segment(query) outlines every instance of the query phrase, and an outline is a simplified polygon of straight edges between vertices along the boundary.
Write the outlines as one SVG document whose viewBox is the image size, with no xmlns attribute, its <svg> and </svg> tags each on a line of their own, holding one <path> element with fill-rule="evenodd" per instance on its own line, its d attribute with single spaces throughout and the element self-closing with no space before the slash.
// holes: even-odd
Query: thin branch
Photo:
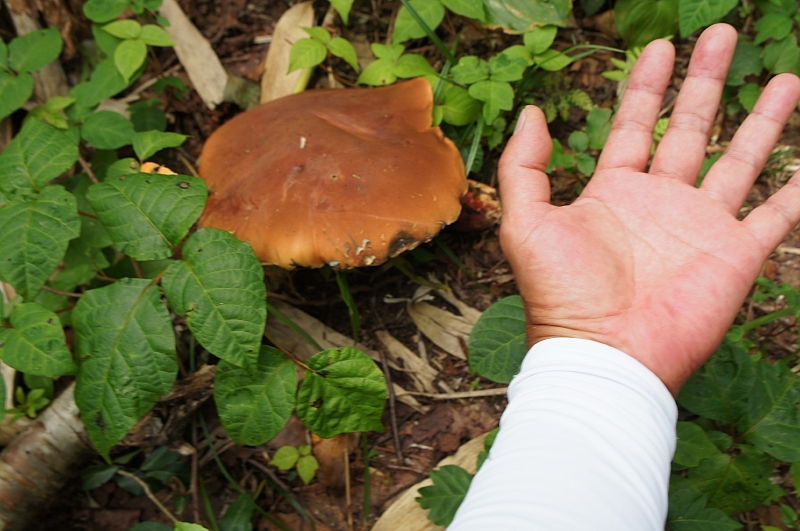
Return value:
<svg viewBox="0 0 800 531">
<path fill-rule="evenodd" d="M 447 400 L 469 398 L 476 398 L 492 396 L 499 396 L 506 395 L 508 391 L 508 387 L 503 387 L 501 388 L 486 389 L 474 391 L 444 393 L 440 394 L 432 393 L 407 391 L 407 394 L 417 396 L 429 397 L 435 400 Z"/>
<path fill-rule="evenodd" d="M 267 475 L 273 482 L 286 491 L 290 491 L 290 487 L 281 480 L 278 477 L 270 468 L 255 460 L 251 458 L 247 462 L 261 471 Z"/>
<path fill-rule="evenodd" d="M 390 373 L 386 358 L 382 348 L 378 349 L 385 378 L 387 383 L 387 387 L 389 394 L 390 415 L 392 434 L 395 446 L 398 465 L 404 462 L 399 436 L 396 413 L 396 398 Z"/>
<path fill-rule="evenodd" d="M 92 214 L 79 210 L 78 209 L 78 214 L 85 217 L 97 220 L 99 219 L 96 215 Z"/>
<path fill-rule="evenodd" d="M 74 298 L 79 298 L 83 296 L 80 293 L 68 292 L 56 289 L 46 285 L 42 285 L 42 289 L 58 295 Z"/>
<path fill-rule="evenodd" d="M 127 477 L 140 485 L 149 499 L 174 523 L 178 523 L 178 520 L 153 494 L 148 484 L 136 475 L 123 470 L 117 470 L 117 474 Z"/>
<path fill-rule="evenodd" d="M 98 184 L 99 182 L 94 173 L 91 169 L 88 163 L 81 157 L 79 156 L 78 161 L 81 166 L 83 170 L 88 176 L 91 181 L 95 184 Z"/>
</svg>

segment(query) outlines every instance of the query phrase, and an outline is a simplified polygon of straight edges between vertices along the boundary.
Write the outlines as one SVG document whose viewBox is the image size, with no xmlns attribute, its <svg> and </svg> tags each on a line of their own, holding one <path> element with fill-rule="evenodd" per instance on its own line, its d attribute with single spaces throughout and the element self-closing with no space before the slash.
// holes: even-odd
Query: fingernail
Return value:
<svg viewBox="0 0 800 531">
<path fill-rule="evenodd" d="M 522 130 L 524 126 L 526 116 L 527 112 L 527 106 L 526 106 L 519 115 L 514 131 L 514 134 L 516 134 Z"/>
</svg>

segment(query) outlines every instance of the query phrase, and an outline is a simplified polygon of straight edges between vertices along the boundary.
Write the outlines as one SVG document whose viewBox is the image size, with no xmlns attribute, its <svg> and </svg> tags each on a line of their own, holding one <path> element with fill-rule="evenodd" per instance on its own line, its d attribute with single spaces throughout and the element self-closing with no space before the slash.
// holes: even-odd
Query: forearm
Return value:
<svg viewBox="0 0 800 531">
<path fill-rule="evenodd" d="M 553 339 L 536 344 L 527 355 L 520 372 L 510 384 L 508 406 L 501 419 L 501 429 L 487 460 L 474 479 L 469 492 L 449 530 L 462 531 L 493 529 L 571 531 L 575 530 L 654 531 L 663 529 L 666 516 L 670 462 L 675 449 L 677 408 L 668 390 L 655 375 L 637 361 L 616 349 L 591 341 L 571 339 Z"/>
</svg>

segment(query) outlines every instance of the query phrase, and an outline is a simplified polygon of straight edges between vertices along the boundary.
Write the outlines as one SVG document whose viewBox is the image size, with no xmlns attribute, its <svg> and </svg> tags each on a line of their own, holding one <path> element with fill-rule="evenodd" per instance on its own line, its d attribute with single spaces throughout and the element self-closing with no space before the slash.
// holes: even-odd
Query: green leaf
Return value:
<svg viewBox="0 0 800 531">
<path fill-rule="evenodd" d="M 451 68 L 450 73 L 453 77 L 453 79 L 461 83 L 469 85 L 473 84 L 477 82 L 489 79 L 489 63 L 475 56 L 466 56 L 459 59 L 459 62 Z"/>
<path fill-rule="evenodd" d="M 761 48 L 757 46 L 744 37 L 740 36 L 735 51 L 731 66 L 726 79 L 726 85 L 738 86 L 745 83 L 745 77 L 752 74 L 759 74 L 763 68 L 763 64 L 761 58 Z"/>
<path fill-rule="evenodd" d="M 136 132 L 141 132 L 150 130 L 165 131 L 167 127 L 167 119 L 166 115 L 160 108 L 162 104 L 161 100 L 156 98 L 150 98 L 131 103 L 128 107 L 130 119 Z"/>
<path fill-rule="evenodd" d="M 331 36 L 330 32 L 326 29 L 322 27 L 316 26 L 318 27 L 303 27 L 302 29 L 310 36 L 315 40 L 319 41 L 324 44 L 327 44 L 331 42 Z"/>
<path fill-rule="evenodd" d="M 642 46 L 656 39 L 673 35 L 677 32 L 679 25 L 679 13 L 678 0 L 618 0 L 615 4 L 615 16 L 617 28 L 620 34 L 627 42 L 629 47 Z M 695 0 L 699 3 L 706 0 Z"/>
<path fill-rule="evenodd" d="M 462 504 L 473 477 L 464 469 L 455 465 L 446 465 L 436 470 L 432 471 L 430 475 L 433 485 L 420 488 L 419 492 L 420 496 L 415 499 L 423 509 L 430 509 L 428 519 L 438 526 L 448 526 L 453 520 L 457 510 Z"/>
<path fill-rule="evenodd" d="M 52 377 L 76 373 L 77 367 L 67 346 L 64 331 L 56 314 L 35 303 L 25 303 L 15 307 L 9 318 L 13 329 L 0 328 L 0 355 L 6 364 L 27 374 Z"/>
<path fill-rule="evenodd" d="M 133 140 L 133 147 L 136 154 L 140 161 L 145 161 L 159 151 L 163 149 L 180 146 L 188 136 L 175 133 L 155 131 L 144 131 L 135 133 Z"/>
<path fill-rule="evenodd" d="M 462 16 L 484 22 L 486 21 L 486 15 L 483 3 L 482 1 L 470 0 L 441 0 L 445 7 L 457 14 Z"/>
<path fill-rule="evenodd" d="M 116 67 L 113 59 L 109 58 L 100 62 L 95 69 L 88 83 L 82 83 L 74 87 L 70 92 L 70 96 L 75 97 L 78 103 L 84 107 L 91 108 L 97 105 L 103 100 L 111 97 L 119 93 L 127 87 L 128 83 Z"/>
<path fill-rule="evenodd" d="M 200 525 L 192 523 L 180 522 L 176 522 L 174 531 L 209 531 L 208 529 Z"/>
<path fill-rule="evenodd" d="M 252 519 L 256 506 L 253 493 L 245 492 L 237 497 L 229 506 L 220 520 L 219 525 L 221 531 L 252 531 Z"/>
<path fill-rule="evenodd" d="M 92 27 L 92 31 L 95 41 L 96 46 L 108 57 L 112 57 L 117 46 L 124 40 L 114 36 L 103 30 L 102 26 L 93 23 Z"/>
<path fill-rule="evenodd" d="M 709 505 L 720 509 L 729 514 L 749 511 L 761 505 L 772 493 L 772 486 L 769 477 L 773 470 L 767 455 L 756 448 L 748 445 L 739 445 L 740 453 L 732 455 L 721 453 L 702 461 L 698 467 L 689 469 L 688 478 L 698 491 L 709 496 Z"/>
<path fill-rule="evenodd" d="M 508 383 L 519 371 L 523 359 L 527 351 L 525 320 L 525 315 L 521 297 L 517 296 L 509 296 L 492 305 L 483 313 L 471 332 L 469 340 L 469 358 L 470 370 L 498 383 Z"/>
<path fill-rule="evenodd" d="M 110 450 L 155 404 L 160 397 L 170 391 L 177 375 L 178 364 L 175 353 L 175 340 L 171 319 L 157 287 L 148 280 L 126 278 L 108 286 L 88 291 L 80 298 L 73 312 L 73 321 L 76 337 L 76 348 L 80 362 L 75 393 L 75 399 L 88 433 L 99 453 L 108 461 Z"/>
<path fill-rule="evenodd" d="M 740 523 L 728 517 L 723 511 L 713 508 L 706 509 L 707 496 L 687 489 L 682 489 L 670 493 L 667 521 L 670 531 L 735 531 L 743 527 Z"/>
<path fill-rule="evenodd" d="M 173 310 L 179 315 L 186 315 L 189 328 L 200 343 L 211 353 L 232 364 L 250 371 L 256 370 L 259 357 L 261 340 L 266 320 L 266 291 L 263 279 L 263 270 L 251 246 L 225 231 L 207 228 L 195 232 L 183 245 L 183 260 L 172 264 L 163 279 L 162 286 Z"/>
<path fill-rule="evenodd" d="M 81 482 L 83 490 L 89 491 L 99 487 L 111 480 L 119 469 L 117 466 L 105 464 L 86 467 L 80 471 Z"/>
<path fill-rule="evenodd" d="M 394 64 L 401 56 L 405 50 L 405 46 L 401 44 L 395 44 L 385 45 L 378 43 L 374 43 L 370 45 L 372 53 L 379 59 L 389 59 Z"/>
<path fill-rule="evenodd" d="M 754 40 L 754 44 L 760 44 L 767 41 L 770 37 L 776 40 L 781 40 L 790 34 L 793 24 L 792 19 L 784 14 L 778 13 L 767 13 L 753 25 L 758 32 Z"/>
<path fill-rule="evenodd" d="M 782 363 L 770 364 L 762 358 L 755 366 L 754 383 L 748 394 L 748 404 L 745 414 L 737 421 L 737 429 L 745 440 L 777 459 L 786 462 L 800 462 L 800 425 L 797 421 L 800 408 L 800 379 Z"/>
<path fill-rule="evenodd" d="M 739 0 L 679 0 L 679 4 L 680 32 L 683 37 L 687 37 L 700 28 L 706 27 L 719 21 L 739 4 Z"/>
<path fill-rule="evenodd" d="M 739 88 L 737 95 L 743 107 L 750 113 L 753 111 L 754 107 L 760 96 L 762 91 L 758 85 L 754 83 L 748 83 Z"/>
<path fill-rule="evenodd" d="M 444 121 L 453 125 L 460 126 L 466 125 L 471 123 L 478 119 L 481 111 L 481 106 L 479 102 L 470 96 L 467 90 L 459 86 L 447 83 L 442 91 L 441 106 Z"/>
<path fill-rule="evenodd" d="M 61 187 L 51 185 L 30 201 L 13 201 L 0 210 L 0 249 L 3 249 L 3 255 L 0 259 L 0 279 L 11 284 L 25 300 L 32 300 L 64 256 L 69 240 L 78 237 L 80 225 L 75 198 Z"/>
<path fill-rule="evenodd" d="M 152 46 L 166 47 L 167 46 L 174 46 L 174 42 L 167 32 L 158 25 L 148 24 L 142 27 L 140 36 L 138 37 L 146 44 Z"/>
<path fill-rule="evenodd" d="M 316 39 L 308 38 L 296 41 L 292 47 L 290 53 L 288 74 L 300 68 L 310 68 L 321 64 L 327 56 L 327 49 L 323 43 Z"/>
<path fill-rule="evenodd" d="M 359 70 L 358 58 L 355 50 L 352 44 L 344 38 L 338 37 L 331 40 L 327 45 L 329 51 L 335 56 L 344 59 L 358 74 Z"/>
<path fill-rule="evenodd" d="M 17 75 L 16 76 L 0 69 L 0 121 L 4 118 L 23 106 L 33 94 L 34 86 L 34 81 L 31 75 L 24 72 Z"/>
<path fill-rule="evenodd" d="M 521 45 L 513 45 L 509 47 L 504 49 L 499 55 L 506 57 L 511 60 L 515 60 L 519 59 L 525 62 L 526 66 L 532 66 L 534 63 L 533 58 L 531 54 L 525 46 Z"/>
<path fill-rule="evenodd" d="M 436 72 L 427 60 L 423 56 L 416 54 L 404 54 L 398 60 L 392 72 L 399 78 L 406 78 L 419 77 L 431 74 L 436 74 Z"/>
<path fill-rule="evenodd" d="M 255 371 L 250 372 L 224 361 L 220 362 L 217 367 L 214 397 L 219 416 L 226 431 L 237 444 L 254 446 L 267 442 L 281 431 L 294 410 L 297 384 L 297 375 L 294 365 L 283 353 L 272 347 L 262 346 Z"/>
<path fill-rule="evenodd" d="M 29 33 L 16 38 L 8 45 L 9 59 L 9 66 L 17 72 L 29 72 L 38 70 L 57 59 L 61 53 L 63 43 L 58 28 L 53 27 Z"/>
<path fill-rule="evenodd" d="M 297 401 L 297 415 L 312 432 L 323 438 L 329 438 L 341 433 L 371 431 L 383 432 L 382 414 L 386 399 L 387 391 L 383 373 L 367 355 L 358 349 L 346 347 L 339 349 L 331 349 L 320 352 L 311 358 L 308 363 L 312 371 L 307 371 L 299 391 Z"/>
<path fill-rule="evenodd" d="M 735 424 L 744 413 L 747 407 L 747 402 L 754 376 L 754 365 L 747 352 L 726 340 L 722 344 L 708 362 L 687 381 L 678 396 L 678 403 L 693 413 L 728 424 Z"/>
<path fill-rule="evenodd" d="M 135 133 L 132 122 L 119 113 L 110 111 L 97 111 L 91 115 L 85 120 L 81 130 L 81 134 L 84 139 L 98 149 L 117 149 L 130 144 Z"/>
<path fill-rule="evenodd" d="M 344 24 L 347 25 L 349 20 L 349 14 L 354 0 L 330 0 L 330 4 L 334 7 L 339 14 Z"/>
<path fill-rule="evenodd" d="M 508 33 L 518 34 L 532 31 L 534 28 L 546 25 L 555 25 L 564 27 L 567 23 L 572 6 L 571 0 L 506 0 L 496 1 L 484 0 L 483 2 L 486 12 L 486 23 L 491 28 L 501 27 Z"/>
<path fill-rule="evenodd" d="M 427 35 L 425 31 L 417 22 L 406 7 L 402 6 L 396 17 L 392 43 L 402 43 L 411 39 L 423 38 Z M 410 4 L 420 17 L 431 30 L 435 30 L 441 23 L 445 14 L 445 8 L 439 0 L 409 0 Z"/>
<path fill-rule="evenodd" d="M 310 455 L 306 455 L 299 458 L 296 466 L 297 472 L 304 484 L 308 485 L 314 478 L 316 472 L 319 467 L 319 463 L 315 457 Z"/>
<path fill-rule="evenodd" d="M 763 57 L 764 65 L 771 73 L 776 74 L 795 71 L 800 61 L 800 48 L 798 47 L 796 38 L 794 34 L 791 34 L 784 39 L 769 43 L 764 49 Z"/>
<path fill-rule="evenodd" d="M 524 45 L 532 55 L 538 55 L 543 53 L 551 46 L 555 39 L 558 27 L 551 25 L 547 25 L 548 26 L 535 27 L 531 32 L 525 33 L 523 37 Z"/>
<path fill-rule="evenodd" d="M 117 249 L 137 260 L 156 260 L 169 258 L 201 213 L 207 197 L 207 189 L 203 180 L 189 176 L 150 174 L 137 174 L 108 179 L 89 188 L 87 198 L 99 219 L 108 231 Z"/>
<path fill-rule="evenodd" d="M 572 58 L 562 53 L 552 49 L 550 49 L 533 57 L 535 63 L 544 70 L 551 71 L 559 71 L 572 63 Z"/>
<path fill-rule="evenodd" d="M 37 120 L 29 120 L 24 125 L 21 131 L 0 155 L 0 189 L 9 195 L 21 190 L 39 191 L 50 181 L 69 169 L 79 158 L 78 148 L 64 133 L 53 127 Z"/>
<path fill-rule="evenodd" d="M 4 41 L 0 38 L 0 70 L 4 69 L 8 67 L 8 49 Z"/>
<path fill-rule="evenodd" d="M 711 457 L 719 453 L 720 451 L 709 438 L 705 431 L 699 425 L 689 422 L 677 422 L 677 431 L 678 439 L 675 454 L 673 458 L 673 465 L 678 465 L 683 468 L 695 467 L 699 464 L 701 460 Z"/>
<path fill-rule="evenodd" d="M 574 150 L 578 152 L 582 152 L 587 150 L 589 143 L 589 137 L 585 132 L 581 131 L 573 131 L 570 135 L 568 139 L 568 143 L 570 147 Z"/>
<path fill-rule="evenodd" d="M 140 23 L 132 19 L 125 19 L 112 22 L 102 27 L 103 30 L 112 35 L 121 39 L 130 40 L 139 38 L 142 32 L 142 27 Z"/>
<path fill-rule="evenodd" d="M 375 86 L 389 85 L 396 81 L 397 77 L 394 73 L 395 64 L 393 60 L 387 59 L 379 59 L 369 64 L 362 72 L 357 79 L 357 83 Z"/>
<path fill-rule="evenodd" d="M 586 132 L 589 138 L 589 147 L 595 150 L 599 150 L 603 148 L 610 132 L 611 124 L 611 117 L 612 113 L 611 109 L 604 109 L 594 106 L 587 116 L 586 121 Z"/>
<path fill-rule="evenodd" d="M 296 463 L 300 456 L 298 449 L 292 446 L 283 446 L 278 449 L 270 462 L 270 464 L 279 468 L 280 470 L 285 471 L 290 470 Z"/>
<path fill-rule="evenodd" d="M 511 110 L 513 107 L 514 95 L 514 91 L 510 84 L 503 82 L 489 81 L 481 81 L 470 86 L 468 90 L 470 96 L 480 101 L 484 101 L 483 112 L 484 119 L 487 123 L 491 123 L 498 117 L 501 110 Z"/>
<path fill-rule="evenodd" d="M 117 18 L 130 4 L 129 0 L 88 0 L 83 7 L 83 11 L 86 17 L 96 23 L 104 23 Z"/>
<path fill-rule="evenodd" d="M 114 63 L 117 69 L 124 79 L 129 82 L 134 74 L 145 62 L 147 54 L 147 45 L 140 39 L 134 39 L 132 40 L 125 40 L 118 45 L 114 53 Z"/>
<path fill-rule="evenodd" d="M 528 63 L 524 59 L 518 58 L 511 58 L 503 54 L 499 54 L 489 59 L 488 63 L 491 73 L 490 77 L 491 81 L 508 82 L 521 80 Z"/>
</svg>

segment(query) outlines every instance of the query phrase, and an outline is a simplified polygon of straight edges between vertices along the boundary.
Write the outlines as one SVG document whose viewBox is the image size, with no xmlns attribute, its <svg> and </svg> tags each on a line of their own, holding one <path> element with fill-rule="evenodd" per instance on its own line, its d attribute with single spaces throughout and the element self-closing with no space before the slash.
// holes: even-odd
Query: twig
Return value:
<svg viewBox="0 0 800 531">
<path fill-rule="evenodd" d="M 82 157 L 78 157 L 78 161 L 82 168 L 89 178 L 94 184 L 98 184 L 99 182 L 89 165 Z"/>
<path fill-rule="evenodd" d="M 133 480 L 141 486 L 145 492 L 146 496 L 174 523 L 178 523 L 178 519 L 155 497 L 150 488 L 149 485 L 136 475 L 124 470 L 117 470 L 117 473 L 128 478 Z"/>
<path fill-rule="evenodd" d="M 288 492 L 290 491 L 290 487 L 280 480 L 274 472 L 270 468 L 255 460 L 251 458 L 247 462 L 266 474 L 272 481 L 284 490 Z M 264 456 L 266 460 L 266 455 L 264 452 Z"/>
<path fill-rule="evenodd" d="M 501 396 L 507 394 L 508 390 L 508 387 L 504 387 L 500 388 L 486 389 L 474 391 L 458 392 L 436 394 L 434 393 L 419 392 L 407 391 L 407 394 L 411 395 L 428 397 L 437 400 L 445 400 L 469 398 L 475 398 L 491 396 Z"/>
<path fill-rule="evenodd" d="M 392 433 L 396 451 L 396 455 L 398 464 L 403 464 L 403 456 L 399 438 L 396 414 L 396 397 L 394 392 L 392 380 L 386 358 L 382 348 L 378 349 L 383 370 L 386 381 L 389 394 L 389 398 L 390 416 Z"/>
<path fill-rule="evenodd" d="M 350 508 L 351 502 L 351 492 L 350 465 L 347 445 L 343 445 L 342 452 L 344 463 L 345 476 L 346 510 L 348 531 L 353 531 L 353 520 Z"/>
<path fill-rule="evenodd" d="M 46 285 L 43 285 L 42 288 L 43 289 L 50 292 L 55 294 L 73 298 L 79 298 L 83 296 L 80 293 L 68 292 L 56 289 Z"/>
<path fill-rule="evenodd" d="M 78 214 L 85 217 L 92 219 L 98 220 L 99 219 L 96 215 L 92 214 L 79 210 L 78 209 Z"/>
<path fill-rule="evenodd" d="M 776 250 L 776 252 L 796 255 L 800 255 L 800 248 L 779 245 Z"/>
<path fill-rule="evenodd" d="M 143 275 L 139 264 L 138 261 L 133 258 L 130 258 L 131 263 L 135 273 L 136 274 L 138 278 L 143 278 Z"/>
</svg>

